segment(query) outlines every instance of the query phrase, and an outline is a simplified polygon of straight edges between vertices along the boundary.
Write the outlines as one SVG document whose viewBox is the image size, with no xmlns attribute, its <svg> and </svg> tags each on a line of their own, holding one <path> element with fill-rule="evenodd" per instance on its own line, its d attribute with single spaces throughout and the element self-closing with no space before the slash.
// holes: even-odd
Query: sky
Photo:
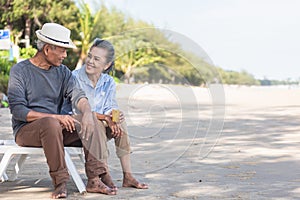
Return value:
<svg viewBox="0 0 300 200">
<path fill-rule="evenodd" d="M 261 79 L 266 78 L 270 79 L 285 80 L 289 78 L 297 81 L 300 77 L 299 69 L 300 65 L 300 0 L 101 0 L 109 7 L 114 6 L 126 14 L 136 19 L 140 19 L 153 24 L 158 28 L 166 29 L 177 32 L 187 37 L 199 45 L 208 55 L 215 65 L 224 69 L 238 71 L 245 70 L 254 75 L 255 78 Z M 93 2 L 93 0 L 87 2 Z"/>
</svg>

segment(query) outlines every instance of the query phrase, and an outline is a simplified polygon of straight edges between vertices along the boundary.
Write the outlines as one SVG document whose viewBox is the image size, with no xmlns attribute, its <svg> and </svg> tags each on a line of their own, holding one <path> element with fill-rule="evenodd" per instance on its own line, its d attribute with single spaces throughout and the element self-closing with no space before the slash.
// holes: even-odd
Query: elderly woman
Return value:
<svg viewBox="0 0 300 200">
<path fill-rule="evenodd" d="M 112 110 L 118 110 L 118 106 L 116 100 L 116 86 L 113 79 L 110 75 L 106 74 L 113 69 L 114 63 L 115 53 L 113 45 L 107 41 L 96 38 L 94 41 L 88 52 L 86 63 L 83 67 L 77 70 L 73 71 L 73 74 L 77 79 L 80 86 L 85 92 L 92 109 L 96 114 L 101 126 L 101 138 L 106 141 L 112 139 L 114 137 L 117 155 L 120 160 L 123 172 L 123 187 L 132 187 L 140 189 L 147 189 L 149 185 L 141 183 L 134 178 L 131 172 L 130 151 L 130 144 L 127 130 L 127 126 L 122 112 L 120 111 L 119 122 L 114 122 L 112 119 Z M 108 171 L 106 174 L 102 174 L 100 178 L 107 186 L 116 190 L 117 190 Z M 102 145 L 102 152 L 106 152 L 106 157 L 108 157 L 108 152 L 107 145 L 105 141 L 106 145 Z"/>
</svg>

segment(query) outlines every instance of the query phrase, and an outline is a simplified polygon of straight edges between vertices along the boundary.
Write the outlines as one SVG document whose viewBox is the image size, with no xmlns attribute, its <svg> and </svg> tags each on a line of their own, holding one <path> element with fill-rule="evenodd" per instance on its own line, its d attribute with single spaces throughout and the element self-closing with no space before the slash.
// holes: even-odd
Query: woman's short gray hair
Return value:
<svg viewBox="0 0 300 200">
<path fill-rule="evenodd" d="M 96 38 L 93 42 L 91 48 L 90 46 L 90 50 L 94 47 L 106 49 L 107 50 L 106 63 L 111 63 L 110 67 L 104 71 L 102 72 L 105 73 L 109 73 L 112 69 L 113 71 L 115 56 L 115 51 L 113 46 L 109 41 L 100 39 L 101 38 Z"/>
</svg>

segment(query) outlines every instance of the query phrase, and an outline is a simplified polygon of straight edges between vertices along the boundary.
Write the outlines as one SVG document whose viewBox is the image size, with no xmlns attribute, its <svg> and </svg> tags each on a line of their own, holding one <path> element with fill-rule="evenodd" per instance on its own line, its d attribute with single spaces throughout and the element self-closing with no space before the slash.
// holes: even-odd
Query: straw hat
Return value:
<svg viewBox="0 0 300 200">
<path fill-rule="evenodd" d="M 42 29 L 41 30 L 37 30 L 36 32 L 37 38 L 46 43 L 51 44 L 62 47 L 67 48 L 76 48 L 75 44 L 71 41 L 70 37 L 71 31 L 63 26 L 55 23 L 45 23 L 42 27 Z"/>
</svg>

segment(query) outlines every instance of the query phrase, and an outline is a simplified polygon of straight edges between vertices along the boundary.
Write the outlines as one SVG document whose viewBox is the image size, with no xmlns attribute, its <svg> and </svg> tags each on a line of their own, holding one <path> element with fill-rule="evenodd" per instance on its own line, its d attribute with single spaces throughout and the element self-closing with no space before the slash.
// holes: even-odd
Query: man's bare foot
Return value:
<svg viewBox="0 0 300 200">
<path fill-rule="evenodd" d="M 52 199 L 66 198 L 67 197 L 67 193 L 66 184 L 64 181 L 63 183 L 59 184 L 56 186 L 55 187 L 54 191 L 51 196 Z"/>
<path fill-rule="evenodd" d="M 108 172 L 103 174 L 102 174 L 98 177 L 100 177 L 102 182 L 106 185 L 112 189 L 116 191 L 118 190 L 117 186 L 114 184 L 112 178 Z"/>
<path fill-rule="evenodd" d="M 99 177 L 95 177 L 97 178 L 89 179 L 87 185 L 86 189 L 88 191 L 86 192 L 95 193 L 100 193 L 110 195 L 116 195 L 116 191 L 106 185 L 101 181 Z"/>
<path fill-rule="evenodd" d="M 138 182 L 132 175 L 131 173 L 124 173 L 123 183 L 123 187 L 131 187 L 139 189 L 148 189 L 148 185 L 147 184 Z"/>
</svg>

